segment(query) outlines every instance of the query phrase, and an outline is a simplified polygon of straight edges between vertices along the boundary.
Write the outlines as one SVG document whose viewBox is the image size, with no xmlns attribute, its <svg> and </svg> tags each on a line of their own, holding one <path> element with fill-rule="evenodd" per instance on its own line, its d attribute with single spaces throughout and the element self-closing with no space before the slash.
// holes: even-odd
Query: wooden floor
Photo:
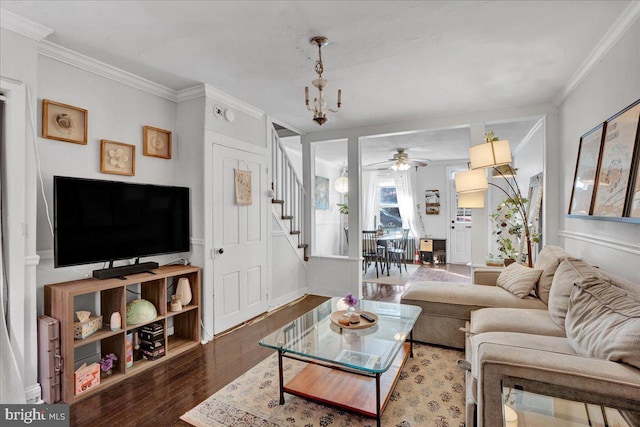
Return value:
<svg viewBox="0 0 640 427">
<path fill-rule="evenodd" d="M 271 314 L 262 320 L 242 327 L 221 336 L 216 337 L 214 341 L 160 364 L 156 368 L 137 375 L 71 406 L 70 426 L 112 427 L 135 426 L 188 426 L 179 417 L 273 353 L 270 349 L 259 346 L 258 341 L 264 336 L 323 302 L 327 298 L 318 296 L 307 296 L 298 302 Z M 365 299 L 398 302 L 405 286 L 397 286 L 374 284 L 364 284 Z M 440 269 L 469 275 L 469 267 L 441 266 Z M 430 274 L 424 266 L 411 276 L 417 280 Z"/>
</svg>

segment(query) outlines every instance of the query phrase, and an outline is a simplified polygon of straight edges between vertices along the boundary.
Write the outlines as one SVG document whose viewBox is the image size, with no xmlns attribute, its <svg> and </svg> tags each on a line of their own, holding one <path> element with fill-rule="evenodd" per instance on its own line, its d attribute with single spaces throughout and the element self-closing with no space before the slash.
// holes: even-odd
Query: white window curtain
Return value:
<svg viewBox="0 0 640 427">
<path fill-rule="evenodd" d="M 416 205 L 414 195 L 414 189 L 411 170 L 404 172 L 395 172 L 394 175 L 396 190 L 399 211 L 403 221 L 403 229 L 410 229 L 410 233 L 416 240 L 420 235 L 416 222 Z"/>
<path fill-rule="evenodd" d="M 377 171 L 362 171 L 361 177 L 362 211 L 361 224 L 363 230 L 374 230 L 374 216 L 377 216 L 376 205 L 377 175 Z"/>
</svg>

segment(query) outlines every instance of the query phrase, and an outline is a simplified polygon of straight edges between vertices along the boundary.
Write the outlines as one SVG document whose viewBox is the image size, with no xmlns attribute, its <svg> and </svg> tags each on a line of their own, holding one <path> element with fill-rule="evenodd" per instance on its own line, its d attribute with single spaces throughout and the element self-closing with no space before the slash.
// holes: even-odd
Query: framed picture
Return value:
<svg viewBox="0 0 640 427">
<path fill-rule="evenodd" d="M 329 210 L 329 179 L 325 177 L 315 176 L 314 194 L 315 196 L 315 208 L 318 210 Z"/>
<path fill-rule="evenodd" d="M 589 215 L 591 212 L 594 188 L 597 178 L 598 161 L 600 156 L 604 126 L 604 123 L 581 136 L 579 146 L 569 210 L 569 215 Z"/>
<path fill-rule="evenodd" d="M 608 217 L 623 217 L 625 212 L 625 202 L 627 198 L 627 193 L 630 186 L 632 162 L 638 130 L 638 124 L 640 117 L 640 99 L 630 106 L 605 122 L 605 131 L 598 175 L 593 204 L 592 215 Z"/>
<path fill-rule="evenodd" d="M 131 176 L 135 176 L 135 146 L 118 142 L 106 140 L 101 140 L 100 163 L 100 172 L 104 173 Z"/>
<path fill-rule="evenodd" d="M 167 159 L 171 159 L 172 147 L 172 132 L 170 131 L 148 126 L 144 126 L 143 131 L 143 155 L 146 156 L 162 158 Z"/>
<path fill-rule="evenodd" d="M 42 100 L 42 137 L 45 138 L 85 145 L 87 144 L 88 114 L 87 110 L 45 99 Z"/>
</svg>

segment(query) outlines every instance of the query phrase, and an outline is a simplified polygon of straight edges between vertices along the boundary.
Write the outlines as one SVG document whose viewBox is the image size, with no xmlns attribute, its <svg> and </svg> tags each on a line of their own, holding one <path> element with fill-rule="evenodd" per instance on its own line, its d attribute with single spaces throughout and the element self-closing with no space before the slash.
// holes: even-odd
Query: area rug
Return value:
<svg viewBox="0 0 640 427">
<path fill-rule="evenodd" d="M 181 419 L 197 427 L 212 426 L 218 427 L 251 426 L 277 427 L 284 426 L 325 427 L 375 427 L 375 419 L 360 416 L 346 411 L 312 402 L 289 394 L 285 394 L 285 405 L 279 405 L 278 359 L 274 354 L 182 416 Z M 409 358 L 402 371 L 382 417 L 382 426 L 415 427 L 419 426 L 450 427 L 464 427 L 464 381 L 463 372 L 456 364 L 456 360 L 463 357 L 463 352 L 415 343 L 414 348 L 414 358 Z M 284 358 L 284 369 L 285 383 L 304 367 L 304 363 Z"/>
<path fill-rule="evenodd" d="M 405 271 L 403 264 L 401 273 L 399 268 L 391 266 L 388 277 L 387 275 L 386 269 L 384 274 L 380 273 L 378 278 L 376 275 L 375 265 L 369 266 L 367 273 L 363 275 L 362 282 L 395 285 L 405 285 L 412 275 L 414 273 L 418 270 L 420 266 L 415 264 L 407 264 L 407 271 Z"/>
</svg>

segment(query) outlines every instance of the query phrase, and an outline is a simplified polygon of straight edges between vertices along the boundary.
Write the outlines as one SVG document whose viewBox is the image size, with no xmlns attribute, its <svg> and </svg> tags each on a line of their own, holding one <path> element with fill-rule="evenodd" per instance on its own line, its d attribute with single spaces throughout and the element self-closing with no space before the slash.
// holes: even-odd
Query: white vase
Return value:
<svg viewBox="0 0 640 427">
<path fill-rule="evenodd" d="M 121 316 L 119 312 L 115 312 L 111 314 L 110 321 L 110 327 L 111 331 L 117 331 L 121 329 Z"/>
<path fill-rule="evenodd" d="M 175 295 L 178 295 L 183 306 L 187 305 L 191 302 L 192 298 L 192 294 L 190 284 L 188 278 L 180 278 L 177 285 Z"/>
</svg>

